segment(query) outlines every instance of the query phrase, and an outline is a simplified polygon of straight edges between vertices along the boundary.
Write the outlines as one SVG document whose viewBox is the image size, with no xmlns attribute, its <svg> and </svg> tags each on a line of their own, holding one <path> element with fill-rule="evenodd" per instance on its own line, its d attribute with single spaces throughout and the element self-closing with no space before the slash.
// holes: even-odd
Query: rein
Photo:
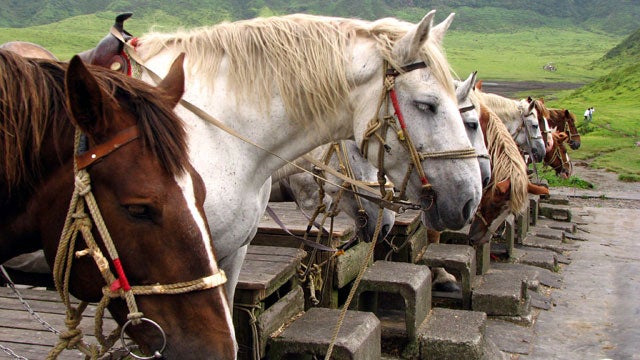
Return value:
<svg viewBox="0 0 640 360">
<path fill-rule="evenodd" d="M 134 295 L 169 294 L 179 294 L 218 287 L 227 282 L 223 271 L 191 281 L 168 284 L 161 284 L 142 286 L 130 285 L 116 249 L 91 190 L 91 182 L 87 167 L 105 157 L 125 145 L 139 138 L 137 126 L 133 126 L 120 132 L 110 140 L 82 154 L 78 154 L 82 149 L 82 133 L 76 128 L 74 151 L 74 171 L 75 185 L 57 251 L 53 269 L 55 286 L 66 308 L 66 322 L 68 330 L 61 334 L 58 344 L 52 349 L 47 358 L 54 359 L 65 349 L 77 348 L 89 358 L 95 359 L 104 354 L 111 348 L 119 336 L 126 351 L 136 359 L 151 359 L 161 357 L 166 344 L 166 334 L 159 324 L 147 318 L 138 309 Z M 91 255 L 107 285 L 102 288 L 103 296 L 97 306 L 95 317 L 95 335 L 101 346 L 85 344 L 81 330 L 77 328 L 82 318 L 82 313 L 89 303 L 83 301 L 76 308 L 70 303 L 69 284 L 73 258 Z M 137 325 L 143 322 L 148 323 L 155 327 L 163 338 L 163 345 L 149 357 L 133 354 L 124 341 L 125 329 L 131 325 Z M 112 298 L 124 298 L 128 308 L 127 322 L 121 327 L 116 328 L 106 339 L 103 334 L 102 323 L 105 309 Z M 107 251 L 108 260 L 103 254 L 92 233 L 92 219 Z M 87 249 L 75 251 L 79 233 L 84 239 Z M 115 270 L 116 276 L 111 270 L 110 264 Z"/>
</svg>

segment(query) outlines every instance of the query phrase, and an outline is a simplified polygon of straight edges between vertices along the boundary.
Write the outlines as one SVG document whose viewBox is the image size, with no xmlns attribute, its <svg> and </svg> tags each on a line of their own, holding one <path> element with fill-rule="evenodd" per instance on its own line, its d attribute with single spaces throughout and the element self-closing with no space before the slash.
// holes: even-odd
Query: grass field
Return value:
<svg viewBox="0 0 640 360">
<path fill-rule="evenodd" d="M 640 140 L 640 111 L 637 100 L 640 96 L 640 64 L 618 64 L 614 66 L 599 65 L 598 60 L 610 49 L 622 41 L 624 37 L 549 24 L 553 27 L 520 30 L 509 28 L 501 32 L 489 32 L 483 33 L 460 30 L 447 32 L 444 42 L 444 47 L 452 67 L 459 77 L 466 78 L 470 72 L 477 70 L 479 79 L 498 81 L 519 81 L 564 82 L 587 84 L 584 88 L 574 91 L 560 91 L 544 98 L 548 107 L 568 108 L 581 120 L 585 108 L 592 106 L 596 109 L 590 132 L 582 136 L 583 145 L 579 150 L 569 153 L 573 159 L 593 160 L 591 165 L 617 172 L 623 179 L 633 181 L 640 177 L 640 148 L 634 145 Z M 31 41 L 49 49 L 62 60 L 68 60 L 74 54 L 95 46 L 98 40 L 106 35 L 117 14 L 111 11 L 92 15 L 73 17 L 57 23 L 27 28 L 0 28 L 0 43 L 13 40 Z M 159 12 L 141 19 L 134 17 L 125 22 L 125 28 L 134 35 L 143 34 L 154 26 L 159 30 L 171 31 L 181 26 L 180 19 Z M 558 70 L 553 72 L 543 70 L 543 65 L 553 63 Z M 464 21 L 464 16 L 457 16 L 454 21 Z"/>
</svg>

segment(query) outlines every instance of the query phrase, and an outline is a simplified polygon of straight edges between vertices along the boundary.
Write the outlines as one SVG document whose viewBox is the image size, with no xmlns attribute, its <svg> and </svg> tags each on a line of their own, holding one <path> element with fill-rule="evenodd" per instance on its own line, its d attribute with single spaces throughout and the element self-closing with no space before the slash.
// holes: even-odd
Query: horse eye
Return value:
<svg viewBox="0 0 640 360">
<path fill-rule="evenodd" d="M 143 205 L 128 205 L 127 204 L 126 209 L 131 216 L 138 219 L 149 220 L 151 220 L 153 213 L 149 206 Z"/>
<path fill-rule="evenodd" d="M 470 129 L 473 130 L 477 130 L 478 126 L 478 123 L 476 122 L 465 122 L 465 126 Z"/>
<path fill-rule="evenodd" d="M 425 112 L 436 113 L 438 109 L 436 104 L 432 103 L 428 103 L 416 101 L 414 103 L 416 107 L 417 108 L 421 111 Z"/>
</svg>

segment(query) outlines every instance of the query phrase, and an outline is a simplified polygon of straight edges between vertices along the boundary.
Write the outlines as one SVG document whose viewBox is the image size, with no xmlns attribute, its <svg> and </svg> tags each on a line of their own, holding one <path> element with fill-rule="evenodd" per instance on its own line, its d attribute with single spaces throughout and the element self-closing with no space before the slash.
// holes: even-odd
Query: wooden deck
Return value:
<svg viewBox="0 0 640 360">
<path fill-rule="evenodd" d="M 25 309 L 23 305 L 10 288 L 2 287 L 0 291 L 0 345 L 11 350 L 20 356 L 30 359 L 45 359 L 51 348 L 57 344 L 58 336 L 46 328 L 29 313 Z M 17 289 L 29 305 L 40 317 L 58 331 L 64 331 L 65 308 L 58 296 L 57 292 L 34 288 Z M 80 328 L 85 335 L 85 341 L 89 343 L 98 343 L 93 336 L 94 331 L 93 318 L 95 307 L 90 305 L 85 312 Z M 58 359 L 84 359 L 84 355 L 74 350 L 65 350 Z M 116 327 L 115 322 L 108 317 L 105 321 L 104 332 L 108 333 Z M 0 349 L 0 359 L 11 359 L 15 358 Z"/>
</svg>

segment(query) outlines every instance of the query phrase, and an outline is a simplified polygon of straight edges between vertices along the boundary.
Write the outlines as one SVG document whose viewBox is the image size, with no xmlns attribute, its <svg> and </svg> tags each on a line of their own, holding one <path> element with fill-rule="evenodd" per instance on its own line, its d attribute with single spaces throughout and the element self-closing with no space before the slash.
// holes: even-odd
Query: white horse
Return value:
<svg viewBox="0 0 640 360">
<path fill-rule="evenodd" d="M 351 19 L 295 15 L 242 21 L 171 34 L 149 33 L 130 44 L 147 67 L 162 77 L 178 53 L 186 53 L 186 100 L 202 109 L 227 127 L 252 140 L 253 145 L 184 109 L 177 110 L 188 125 L 192 162 L 205 181 L 207 192 L 205 208 L 220 266 L 228 273 L 227 294 L 232 301 L 239 273 L 249 243 L 257 231 L 259 220 L 266 207 L 271 187 L 270 175 L 285 164 L 284 159 L 295 159 L 316 147 L 334 140 L 355 137 L 356 141 L 365 145 L 363 153 L 375 164 L 380 164 L 391 181 L 397 184 L 406 184 L 405 195 L 411 201 L 421 206 L 427 226 L 441 230 L 446 228 L 459 229 L 469 221 L 480 201 L 482 186 L 478 161 L 466 135 L 457 106 L 453 83 L 446 60 L 438 47 L 427 41 L 435 11 L 431 11 L 408 31 L 398 20 L 384 19 L 374 22 Z M 143 80 L 153 81 L 146 68 L 141 70 Z M 391 116 L 395 111 L 404 117 L 402 124 Z M 399 125 L 403 129 L 396 135 Z"/>
<path fill-rule="evenodd" d="M 479 119 L 479 109 L 476 108 L 471 99 L 470 94 L 475 85 L 477 72 L 472 72 L 466 80 L 462 81 L 455 81 L 456 93 L 459 109 L 465 128 L 468 137 L 477 154 L 481 173 L 483 189 L 489 184 L 491 177 L 491 163 L 487 148 L 484 140 L 484 136 Z"/>
<path fill-rule="evenodd" d="M 539 120 L 535 106 L 535 102 L 528 103 L 526 99 L 516 100 L 510 99 L 496 94 L 480 92 L 478 88 L 477 94 L 481 101 L 489 108 L 494 111 L 507 127 L 509 132 L 516 142 L 521 151 L 525 154 L 531 154 L 533 162 L 541 162 L 544 158 L 546 151 L 546 147 L 542 137 Z"/>
<path fill-rule="evenodd" d="M 323 205 L 327 212 L 341 211 L 354 220 L 359 238 L 367 242 L 371 241 L 376 228 L 380 206 L 374 202 L 358 195 L 364 192 L 356 187 L 351 187 L 341 179 L 329 172 L 323 172 L 311 163 L 300 157 L 295 163 L 308 171 L 292 170 L 290 166 L 285 166 L 272 175 L 273 184 L 271 194 L 270 201 L 277 201 L 285 195 L 290 195 L 302 211 L 309 216 L 313 215 L 319 205 Z M 356 142 L 352 140 L 341 140 L 343 141 L 322 145 L 307 154 L 348 177 L 374 188 L 378 187 L 378 169 L 361 154 Z M 381 241 L 390 233 L 395 221 L 395 212 L 389 209 L 383 209 L 380 232 L 376 241 Z M 384 183 L 388 188 L 393 191 L 392 183 Z M 327 181 L 319 180 L 314 174 L 319 175 Z M 321 204 L 319 196 L 323 197 Z M 283 190 L 289 194 L 282 194 Z"/>
</svg>

